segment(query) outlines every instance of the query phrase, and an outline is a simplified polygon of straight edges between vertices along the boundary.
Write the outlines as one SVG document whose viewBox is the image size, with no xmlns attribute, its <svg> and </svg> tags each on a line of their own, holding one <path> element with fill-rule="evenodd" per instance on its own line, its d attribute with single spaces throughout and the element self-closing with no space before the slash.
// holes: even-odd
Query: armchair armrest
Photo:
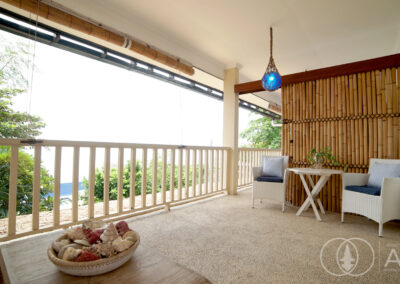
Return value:
<svg viewBox="0 0 400 284">
<path fill-rule="evenodd" d="M 255 179 L 259 177 L 262 175 L 262 167 L 253 167 L 253 180 L 257 180 Z"/>
<path fill-rule="evenodd" d="M 381 191 L 382 217 L 383 222 L 389 221 L 395 219 L 400 219 L 400 178 L 384 178 Z"/>
<path fill-rule="evenodd" d="M 369 174 L 351 173 L 343 173 L 342 176 L 342 181 L 343 189 L 345 189 L 345 187 L 349 185 L 353 185 L 360 186 L 367 185 L 368 183 Z"/>
<path fill-rule="evenodd" d="M 286 188 L 286 187 L 289 177 L 290 172 L 287 170 L 287 167 L 284 171 L 283 181 L 284 185 L 285 190 Z"/>
</svg>

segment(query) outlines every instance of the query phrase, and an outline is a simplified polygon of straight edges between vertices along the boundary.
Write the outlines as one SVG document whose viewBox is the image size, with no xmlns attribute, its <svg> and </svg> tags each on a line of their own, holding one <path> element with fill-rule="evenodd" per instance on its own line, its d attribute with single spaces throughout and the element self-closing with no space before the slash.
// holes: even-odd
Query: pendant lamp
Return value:
<svg viewBox="0 0 400 284">
<path fill-rule="evenodd" d="M 268 91 L 274 91 L 280 88 L 281 86 L 281 77 L 275 65 L 272 53 L 273 35 L 272 27 L 270 27 L 270 57 L 268 65 L 266 70 L 261 80 L 263 88 L 267 90 Z"/>
</svg>

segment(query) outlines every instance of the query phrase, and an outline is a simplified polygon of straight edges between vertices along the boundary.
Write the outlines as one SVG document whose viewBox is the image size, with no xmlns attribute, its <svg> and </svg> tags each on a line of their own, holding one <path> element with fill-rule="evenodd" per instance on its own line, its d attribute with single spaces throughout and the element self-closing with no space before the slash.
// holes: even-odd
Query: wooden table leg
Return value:
<svg viewBox="0 0 400 284">
<path fill-rule="evenodd" d="M 316 206 L 314 202 L 314 199 L 312 193 L 311 193 L 305 180 L 303 174 L 299 174 L 306 192 L 308 196 L 308 199 L 305 201 L 296 214 L 298 217 L 305 209 L 305 208 L 309 206 L 308 203 L 310 203 L 312 207 L 316 217 L 318 221 L 321 221 L 321 219 Z M 320 185 L 320 180 L 314 188 L 313 188 L 312 192 L 319 192 L 318 188 L 322 188 Z M 322 180 L 322 179 L 323 178 L 319 179 Z"/>
<path fill-rule="evenodd" d="M 321 211 L 322 214 L 325 214 L 324 208 L 321 201 L 319 197 L 317 198 L 317 202 Z M 313 189 L 314 187 L 315 189 L 315 185 L 311 177 L 311 175 L 307 175 L 309 181 Z M 323 187 L 326 183 L 328 179 L 327 179 L 323 186 L 321 187 L 321 191 Z M 320 177 L 321 180 L 324 177 Z M 307 210 L 309 206 L 305 209 L 306 210 Z M 319 192 L 318 193 L 319 195 Z"/>
</svg>

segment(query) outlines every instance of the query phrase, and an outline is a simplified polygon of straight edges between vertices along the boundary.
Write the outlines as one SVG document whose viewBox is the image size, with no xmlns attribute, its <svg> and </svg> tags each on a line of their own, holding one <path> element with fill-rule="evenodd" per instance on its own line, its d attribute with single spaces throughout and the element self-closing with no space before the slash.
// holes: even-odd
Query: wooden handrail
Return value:
<svg viewBox="0 0 400 284">
<path fill-rule="evenodd" d="M 93 220 L 115 218 L 149 211 L 149 209 L 174 206 L 183 202 L 195 200 L 199 197 L 213 196 L 226 190 L 226 162 L 231 154 L 231 147 L 191 146 L 125 143 L 49 140 L 38 140 L 8 139 L 0 138 L 0 145 L 11 147 L 11 156 L 9 186 L 8 219 L 0 219 L 0 222 L 8 223 L 8 231 L 6 236 L 0 235 L 0 242 L 57 228 L 79 224 L 86 218 Z M 25 216 L 17 216 L 17 190 L 19 182 L 18 169 L 18 150 L 25 147 L 34 147 L 34 164 L 33 177 L 32 220 L 31 227 L 27 227 L 28 223 L 21 220 Z M 42 158 L 41 152 L 44 147 L 55 150 L 54 169 L 53 219 L 51 224 L 47 220 L 44 228 L 40 210 Z M 61 161 L 66 158 L 62 154 L 64 148 L 73 148 L 72 155 L 72 209 L 60 210 L 60 177 L 65 167 Z M 96 152 L 98 148 L 103 148 L 105 152 L 103 173 L 104 177 L 104 195 L 102 213 L 99 217 L 99 207 L 95 203 Z M 81 160 L 84 158 L 82 148 L 89 148 L 88 203 L 87 208 L 82 208 L 79 204 L 79 188 Z M 110 210 L 110 201 L 108 197 L 111 190 L 110 185 L 110 155 L 111 149 L 118 149 L 117 177 L 117 199 L 114 205 L 117 212 Z M 129 208 L 124 207 L 123 199 L 125 167 L 124 153 L 130 152 L 130 185 Z M 140 196 L 135 196 L 135 186 L 137 155 L 138 150 L 142 152 L 142 184 Z M 152 155 L 152 170 L 151 192 L 146 193 L 148 186 L 148 154 Z M 179 155 L 177 176 L 180 180 L 175 188 L 176 151 Z M 167 177 L 167 166 L 170 166 L 170 184 L 166 185 Z M 161 192 L 158 192 L 159 185 L 157 176 L 161 174 Z M 189 179 L 189 168 L 192 172 L 192 183 Z M 162 172 L 158 174 L 160 162 L 162 166 Z M 182 180 L 185 171 L 185 188 Z M 183 155 L 187 156 L 183 167 Z M 217 159 L 208 159 L 209 154 Z M 170 194 L 167 195 L 168 185 Z M 161 161 L 158 157 L 161 152 Z"/>
</svg>

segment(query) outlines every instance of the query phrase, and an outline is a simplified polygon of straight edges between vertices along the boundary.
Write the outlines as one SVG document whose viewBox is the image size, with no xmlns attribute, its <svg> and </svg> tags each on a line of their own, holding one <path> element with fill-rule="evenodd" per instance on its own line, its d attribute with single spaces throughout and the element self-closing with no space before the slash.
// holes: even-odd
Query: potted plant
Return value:
<svg viewBox="0 0 400 284">
<path fill-rule="evenodd" d="M 331 147 L 326 147 L 328 148 L 321 148 L 318 152 L 314 147 L 307 156 L 308 161 L 309 161 L 314 168 L 318 168 L 318 169 L 322 168 L 325 163 L 329 162 L 333 164 L 335 166 L 339 166 L 340 164 L 339 163 L 332 154 Z M 345 171 L 347 168 L 347 166 L 345 166 Z"/>
</svg>

